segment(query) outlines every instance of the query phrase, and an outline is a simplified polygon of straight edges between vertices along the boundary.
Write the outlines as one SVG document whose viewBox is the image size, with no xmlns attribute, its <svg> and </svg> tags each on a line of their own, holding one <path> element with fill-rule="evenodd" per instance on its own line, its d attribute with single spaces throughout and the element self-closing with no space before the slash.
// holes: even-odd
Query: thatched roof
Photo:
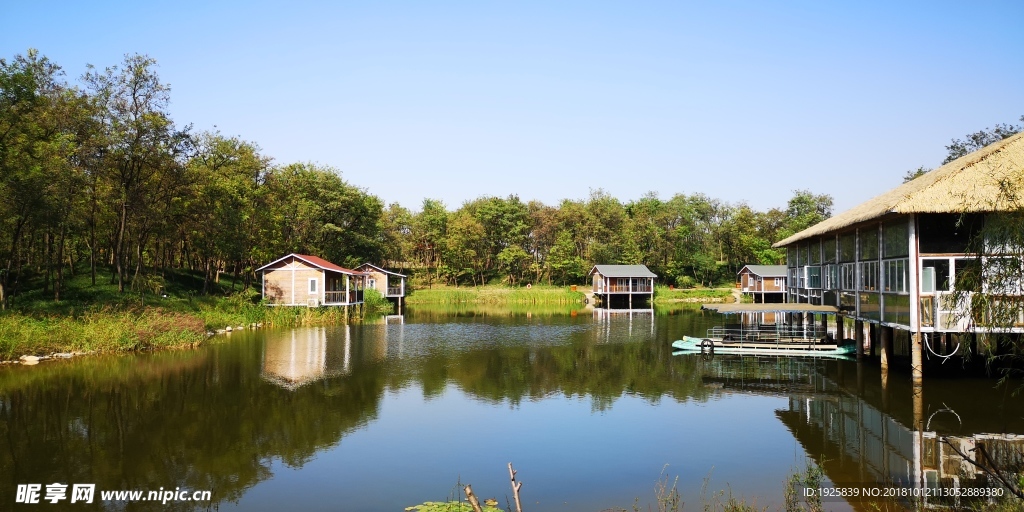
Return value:
<svg viewBox="0 0 1024 512">
<path fill-rule="evenodd" d="M 933 213 L 957 213 L 1005 211 L 1021 207 L 1020 201 L 1000 193 L 1000 183 L 1010 184 L 1019 193 L 1024 190 L 1024 131 L 957 159 L 840 214 L 819 223 L 776 243 L 773 247 L 782 247 L 804 239 L 836 231 L 890 214 Z"/>
</svg>

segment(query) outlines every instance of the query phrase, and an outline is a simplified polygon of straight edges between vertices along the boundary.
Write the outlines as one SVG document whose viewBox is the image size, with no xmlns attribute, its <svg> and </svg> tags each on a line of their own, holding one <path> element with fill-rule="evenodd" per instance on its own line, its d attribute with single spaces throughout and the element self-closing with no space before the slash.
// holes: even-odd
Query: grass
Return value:
<svg viewBox="0 0 1024 512">
<path fill-rule="evenodd" d="M 193 273 L 169 271 L 158 282 L 161 294 L 132 291 L 119 294 L 116 285 L 99 276 L 94 287 L 88 274 L 80 274 L 69 279 L 61 301 L 52 301 L 52 294 L 43 293 L 42 284 L 29 281 L 26 291 L 13 298 L 10 309 L 0 312 L 0 361 L 24 355 L 45 355 L 57 352 L 122 352 L 164 348 L 194 348 L 207 338 L 207 332 L 227 327 L 261 325 L 271 326 L 330 325 L 348 323 L 350 314 L 359 315 L 365 312 L 389 312 L 392 304 L 371 289 L 365 292 L 366 305 L 352 309 L 337 307 L 303 308 L 265 306 L 255 290 L 241 291 L 242 285 L 225 278 L 207 295 L 200 295 L 202 277 Z"/>
<path fill-rule="evenodd" d="M 411 305 L 420 304 L 459 304 L 466 303 L 489 304 L 583 304 L 584 294 L 579 291 L 573 291 L 568 287 L 538 285 L 529 287 L 512 287 L 500 285 L 488 285 L 476 287 L 463 287 L 437 286 L 427 289 L 417 289 L 409 293 L 406 299 L 406 303 Z"/>
<path fill-rule="evenodd" d="M 654 303 L 686 302 L 730 302 L 733 290 L 732 288 L 700 288 L 682 289 L 678 288 L 672 289 L 666 286 L 656 284 L 654 294 Z"/>
</svg>

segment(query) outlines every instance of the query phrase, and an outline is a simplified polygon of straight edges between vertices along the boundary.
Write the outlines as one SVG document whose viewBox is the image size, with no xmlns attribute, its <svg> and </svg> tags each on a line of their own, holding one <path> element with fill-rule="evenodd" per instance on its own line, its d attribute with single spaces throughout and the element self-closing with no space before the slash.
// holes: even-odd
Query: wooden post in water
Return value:
<svg viewBox="0 0 1024 512">
<path fill-rule="evenodd" d="M 854 325 L 854 333 L 856 345 L 856 356 L 857 360 L 862 360 L 864 356 L 864 328 L 863 321 L 859 319 L 856 319 Z"/>
<path fill-rule="evenodd" d="M 827 337 L 828 331 L 828 315 L 823 313 L 821 315 L 821 327 L 823 331 L 825 336 Z"/>
<path fill-rule="evenodd" d="M 921 332 L 911 332 L 911 361 L 912 379 L 916 386 L 923 380 L 923 346 L 922 339 L 923 337 Z"/>
<path fill-rule="evenodd" d="M 873 359 L 876 355 L 876 350 L 878 346 L 878 336 L 876 324 L 872 323 L 869 323 L 868 326 L 869 343 L 870 349 L 870 355 Z"/>
<path fill-rule="evenodd" d="M 889 359 L 891 352 L 893 328 L 884 326 L 880 326 L 879 332 L 880 336 L 880 343 L 881 347 L 880 354 L 880 364 L 883 368 L 887 368 L 889 363 Z"/>
<path fill-rule="evenodd" d="M 912 384 L 913 416 L 913 433 L 914 437 L 913 454 L 914 458 L 913 463 L 914 467 L 913 472 L 916 487 L 923 489 L 924 485 L 923 462 L 924 453 L 923 444 L 924 439 L 923 436 L 925 424 L 924 415 L 923 390 L 923 382 L 919 379 L 915 379 Z M 915 333 L 914 336 L 920 337 L 920 333 Z"/>
</svg>

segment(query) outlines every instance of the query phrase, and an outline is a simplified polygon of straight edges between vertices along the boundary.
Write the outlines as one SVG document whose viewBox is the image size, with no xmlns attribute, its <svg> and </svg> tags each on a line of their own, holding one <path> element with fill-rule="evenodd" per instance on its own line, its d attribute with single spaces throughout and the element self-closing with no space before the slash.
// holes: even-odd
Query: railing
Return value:
<svg viewBox="0 0 1024 512">
<path fill-rule="evenodd" d="M 595 287 L 593 291 L 597 293 L 651 293 L 653 289 L 649 284 L 643 284 L 631 287 L 628 285 L 607 285 Z"/>
<path fill-rule="evenodd" d="M 402 295 L 402 288 L 400 287 L 388 287 L 387 290 L 387 296 L 398 296 Z"/>
<path fill-rule="evenodd" d="M 325 292 L 325 297 L 324 304 L 350 304 L 360 302 L 362 301 L 362 291 L 350 290 L 346 298 L 346 291 L 331 291 Z"/>
<path fill-rule="evenodd" d="M 713 327 L 707 330 L 707 337 L 714 340 L 760 342 L 791 341 L 822 341 L 828 337 L 827 329 L 823 329 L 819 326 L 788 326 L 782 327 L 770 325 L 759 325 L 746 327 L 722 326 Z"/>
</svg>

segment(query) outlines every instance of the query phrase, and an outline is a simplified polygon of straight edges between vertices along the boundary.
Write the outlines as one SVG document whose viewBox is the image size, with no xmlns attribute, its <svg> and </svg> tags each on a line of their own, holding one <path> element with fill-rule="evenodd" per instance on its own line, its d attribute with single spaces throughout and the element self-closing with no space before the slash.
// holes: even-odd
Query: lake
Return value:
<svg viewBox="0 0 1024 512">
<path fill-rule="evenodd" d="M 657 507 L 655 484 L 676 481 L 687 511 L 731 496 L 775 509 L 782 505 L 786 478 L 812 461 L 820 465 L 829 484 L 860 487 L 877 481 L 905 487 L 994 485 L 953 451 L 984 446 L 1001 461 L 1020 463 L 1024 437 L 1024 401 L 989 379 L 930 379 L 916 389 L 907 374 L 849 360 L 673 354 L 669 342 L 722 323 L 719 315 L 691 309 L 607 315 L 562 308 L 423 308 L 357 325 L 234 332 L 197 350 L 80 358 L 28 367 L 0 366 L 0 509 L 14 508 L 18 485 L 95 483 L 97 508 L 101 490 L 209 490 L 212 502 L 132 503 L 128 509 L 313 510 L 394 511 L 425 502 L 457 498 L 467 482 L 481 498 L 495 497 L 503 508 L 511 499 L 507 463 L 512 462 L 518 472 L 524 510 L 594 511 Z M 827 500 L 828 510 L 867 509 L 869 500 Z M 89 504 L 34 505 L 46 509 L 91 509 Z M 124 502 L 106 502 L 107 509 L 124 509 Z"/>
</svg>

